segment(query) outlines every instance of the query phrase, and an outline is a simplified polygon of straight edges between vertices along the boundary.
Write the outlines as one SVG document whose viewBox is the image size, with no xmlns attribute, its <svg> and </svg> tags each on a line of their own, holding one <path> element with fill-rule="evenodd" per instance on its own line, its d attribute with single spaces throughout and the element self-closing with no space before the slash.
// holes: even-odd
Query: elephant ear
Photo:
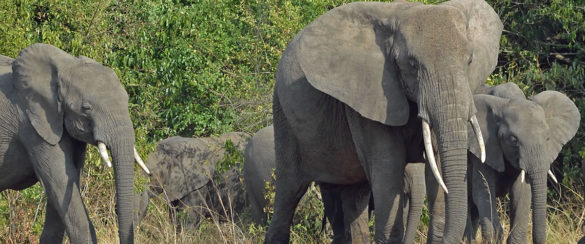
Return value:
<svg viewBox="0 0 585 244">
<path fill-rule="evenodd" d="M 481 129 L 484 140 L 486 153 L 486 158 L 485 163 L 496 171 L 501 172 L 505 172 L 505 163 L 502 150 L 498 136 L 498 115 L 502 108 L 507 103 L 508 99 L 498 97 L 491 95 L 480 94 L 478 95 L 474 95 L 474 102 L 477 109 L 476 116 Z M 478 143 L 472 128 L 471 124 L 468 124 L 468 149 L 475 157 L 480 158 L 480 152 Z"/>
<path fill-rule="evenodd" d="M 453 6 L 457 8 L 464 13 L 468 20 L 467 28 L 468 32 L 467 36 L 473 48 L 473 55 L 472 62 L 469 69 L 470 87 L 472 91 L 480 85 L 484 83 L 488 76 L 492 73 L 496 66 L 498 58 L 500 38 L 503 29 L 503 25 L 498 15 L 489 4 L 482 0 L 452 0 L 441 4 Z"/>
<path fill-rule="evenodd" d="M 59 81 L 59 75 L 70 66 L 78 63 L 77 59 L 62 50 L 47 44 L 34 44 L 29 46 L 21 51 L 18 58 L 12 63 L 13 77 L 14 85 L 19 95 L 20 103 L 36 132 L 40 136 L 48 143 L 55 146 L 60 140 L 63 132 L 63 112 L 60 102 L 58 93 Z"/>
<path fill-rule="evenodd" d="M 526 98 L 523 91 L 519 88 L 517 84 L 510 82 L 502 84 L 492 87 L 489 93 L 491 95 L 503 98 L 512 99 L 524 99 Z"/>
<path fill-rule="evenodd" d="M 555 159 L 563 145 L 573 138 L 577 131 L 579 126 L 581 117 L 578 109 L 574 103 L 565 95 L 556 91 L 545 91 L 529 98 L 531 100 L 541 106 L 545 112 L 546 121 L 549 127 L 550 133 L 548 133 L 550 137 L 549 139 L 548 148 L 551 153 L 545 155 L 554 155 Z M 553 157 L 550 161 L 551 163 L 554 159 Z"/>
<path fill-rule="evenodd" d="M 409 116 L 409 108 L 407 99 L 399 80 L 392 60 L 386 58 L 391 40 L 393 26 L 391 17 L 408 8 L 419 4 L 399 1 L 394 3 L 351 3 L 331 10 L 315 20 L 300 32 L 287 49 L 298 48 L 297 57 L 301 68 L 310 84 L 321 92 L 325 93 L 346 104 L 366 118 L 386 124 L 396 126 L 405 124 Z"/>
<path fill-rule="evenodd" d="M 203 138 L 194 138 L 172 137 L 159 142 L 155 155 L 150 156 L 147 162 L 147 167 L 151 169 L 152 175 L 150 176 L 152 188 L 154 192 L 159 194 L 165 191 L 166 195 L 170 201 L 181 199 L 188 194 L 205 186 L 212 178 L 215 173 L 216 164 L 223 154 L 220 148 L 214 143 L 209 143 Z"/>
</svg>

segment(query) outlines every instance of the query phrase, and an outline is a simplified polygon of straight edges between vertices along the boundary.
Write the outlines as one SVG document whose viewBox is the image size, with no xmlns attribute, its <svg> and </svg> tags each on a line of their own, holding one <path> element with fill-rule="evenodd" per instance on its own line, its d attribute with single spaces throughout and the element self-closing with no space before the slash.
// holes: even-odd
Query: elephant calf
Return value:
<svg viewBox="0 0 585 244">
<path fill-rule="evenodd" d="M 201 222 L 202 218 L 220 216 L 222 221 L 238 215 L 245 206 L 245 198 L 238 168 L 232 168 L 220 175 L 216 170 L 216 165 L 223 159 L 227 152 L 225 147 L 227 140 L 231 141 L 237 150 L 241 151 L 249 137 L 246 133 L 232 132 L 217 137 L 201 138 L 194 138 L 172 137 L 159 142 L 156 152 L 150 155 L 147 164 L 152 172 L 149 189 L 140 196 L 137 205 L 140 218 L 145 216 L 148 199 L 163 193 L 162 198 L 173 208 L 180 212 L 185 212 L 187 217 L 185 222 L 189 225 L 196 226 Z M 169 212 L 173 214 L 174 210 Z"/>
<path fill-rule="evenodd" d="M 319 183 L 323 201 L 325 217 L 329 220 L 334 234 L 333 243 L 370 243 L 369 227 L 368 206 L 374 204 L 371 200 L 371 192 L 369 184 L 365 182 L 360 184 L 346 185 Z M 273 182 L 272 172 L 275 167 L 274 132 L 273 127 L 268 126 L 257 132 L 250 140 L 246 147 L 245 154 L 245 161 L 243 167 L 244 181 L 246 188 L 246 192 L 252 212 L 253 221 L 258 224 L 265 224 L 267 219 L 264 209 L 267 204 L 264 194 L 265 182 Z M 404 193 L 407 197 L 404 203 L 404 213 L 408 213 L 403 219 L 406 227 L 404 243 L 413 243 L 424 203 L 425 187 L 425 165 L 421 163 L 408 163 L 405 168 L 404 185 Z"/>
<path fill-rule="evenodd" d="M 515 83 L 508 83 L 487 89 L 487 94 L 474 95 L 474 100 L 477 110 L 477 117 L 485 140 L 486 156 L 485 164 L 480 162 L 478 155 L 478 145 L 470 139 L 469 170 L 470 197 L 471 201 L 470 212 L 474 233 L 481 224 L 483 239 L 501 241 L 503 236 L 496 205 L 496 197 L 510 193 L 511 211 L 511 225 L 508 243 L 526 243 L 527 228 L 531 203 L 533 210 L 533 243 L 544 243 L 546 230 L 546 187 L 547 173 L 553 177 L 549 169 L 564 144 L 574 136 L 580 123 L 580 115 L 576 106 L 567 96 L 555 91 L 544 91 L 527 99 Z"/>
</svg>

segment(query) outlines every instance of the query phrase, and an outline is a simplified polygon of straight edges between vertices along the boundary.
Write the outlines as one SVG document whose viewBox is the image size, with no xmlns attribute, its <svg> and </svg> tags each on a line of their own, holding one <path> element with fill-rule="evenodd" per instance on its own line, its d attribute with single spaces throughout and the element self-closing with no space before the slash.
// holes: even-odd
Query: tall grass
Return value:
<svg viewBox="0 0 585 244">
<path fill-rule="evenodd" d="M 151 199 L 147 214 L 136 228 L 136 243 L 261 243 L 267 230 L 267 226 L 259 226 L 252 224 L 250 214 L 246 211 L 237 215 L 232 212 L 229 202 L 224 202 L 222 210 L 216 211 L 204 206 L 213 215 L 205 218 L 196 228 L 189 228 L 184 215 L 175 213 L 162 194 Z M 0 215 L 8 221 L 0 225 L 0 243 L 38 243 L 44 222 L 46 198 L 42 192 L 42 188 L 38 185 L 21 192 L 9 190 L 2 192 L 0 196 L 7 205 L 0 205 Z M 99 243 L 118 243 L 115 209 L 114 184 L 112 178 L 113 171 L 100 164 L 89 164 L 86 168 L 82 182 L 82 192 L 89 214 L 97 233 Z M 570 186 L 560 184 L 555 186 L 557 194 L 549 194 L 548 205 L 547 239 L 549 243 L 576 243 L 584 234 L 581 228 L 585 220 L 585 204 L 582 193 Z M 321 233 L 322 205 L 313 190 L 308 192 L 303 204 L 297 210 L 291 233 L 291 243 L 329 243 L 333 235 L 328 224 Z M 510 221 L 507 214 L 508 209 L 506 199 L 497 201 L 505 239 L 510 229 Z M 425 221 L 421 221 L 417 234 L 416 243 L 425 243 L 427 227 Z M 137 182 L 144 183 L 147 179 L 137 170 Z M 531 244 L 531 229 L 527 240 Z M 34 194 L 40 197 L 28 197 L 27 194 Z M 481 242 L 481 237 L 478 233 L 477 239 Z"/>
</svg>

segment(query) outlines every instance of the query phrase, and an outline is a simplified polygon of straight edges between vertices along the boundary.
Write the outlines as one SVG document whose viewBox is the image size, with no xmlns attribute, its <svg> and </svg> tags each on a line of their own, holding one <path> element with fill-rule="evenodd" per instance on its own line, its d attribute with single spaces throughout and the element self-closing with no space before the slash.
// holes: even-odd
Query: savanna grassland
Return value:
<svg viewBox="0 0 585 244">
<path fill-rule="evenodd" d="M 328 10 L 350 1 L 334 0 L 295 0 L 291 1 L 251 0 L 118 1 L 114 0 L 2 0 L 0 4 L 0 54 L 15 58 L 24 47 L 37 42 L 52 44 L 74 55 L 88 56 L 114 69 L 130 96 L 130 110 L 136 131 L 137 147 L 144 158 L 155 149 L 157 141 L 175 135 L 190 137 L 215 135 L 230 131 L 254 132 L 271 123 L 271 104 L 274 75 L 279 58 L 289 40 L 308 23 Z M 525 1 L 488 0 L 505 23 L 498 66 L 487 82 L 493 84 L 515 82 L 529 95 L 545 90 L 557 90 L 569 95 L 585 116 L 585 0 L 529 0 Z M 585 153 L 585 131 L 581 127 L 576 136 L 566 145 L 553 165 L 553 171 L 560 181 L 558 185 L 549 183 L 547 237 L 551 243 L 573 243 L 581 237 L 585 214 L 581 161 Z M 251 225 L 247 213 L 226 223 L 219 223 L 215 217 L 205 222 L 199 229 L 175 233 L 177 220 L 169 220 L 169 210 L 159 197 L 150 204 L 149 213 L 137 229 L 137 243 L 260 243 L 267 227 Z M 37 243 L 42 230 L 46 200 L 38 183 L 33 187 L 19 192 L 8 190 L 0 193 L 0 243 Z M 117 243 L 113 171 L 102 163 L 95 149 L 90 147 L 82 180 L 82 193 L 101 243 Z M 292 239 L 296 243 L 321 243 L 329 240 L 331 233 L 327 228 L 322 232 L 322 205 L 312 191 L 295 216 Z M 428 217 L 426 212 L 422 218 L 418 240 L 425 240 Z M 136 191 L 140 191 L 148 178 L 136 170 Z M 242 158 L 237 156 L 217 166 L 226 168 Z M 216 214 L 232 216 L 227 210 Z M 442 1 L 426 0 L 427 4 Z"/>
</svg>

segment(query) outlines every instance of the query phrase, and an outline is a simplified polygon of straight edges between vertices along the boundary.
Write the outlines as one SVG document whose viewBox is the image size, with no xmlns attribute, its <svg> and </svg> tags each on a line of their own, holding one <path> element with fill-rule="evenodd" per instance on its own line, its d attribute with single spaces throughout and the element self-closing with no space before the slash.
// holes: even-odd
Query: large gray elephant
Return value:
<svg viewBox="0 0 585 244">
<path fill-rule="evenodd" d="M 40 240 L 41 243 L 62 243 L 66 231 L 72 243 L 97 243 L 96 235 L 80 194 L 80 178 L 84 163 L 87 144 L 98 145 L 101 154 L 110 165 L 106 149 L 111 149 L 114 166 L 119 234 L 120 243 L 134 243 L 133 204 L 134 160 L 136 155 L 134 132 L 128 109 L 128 95 L 112 69 L 106 67 L 87 57 L 75 57 L 53 46 L 45 44 L 33 44 L 22 50 L 16 59 L 0 56 L 0 191 L 7 189 L 22 190 L 40 181 L 47 195 L 46 215 L 44 227 Z"/>
<path fill-rule="evenodd" d="M 509 194 L 511 221 L 508 243 L 526 243 L 529 214 L 532 205 L 533 230 L 533 243 L 546 243 L 546 217 L 547 173 L 556 180 L 549 170 L 551 163 L 555 160 L 563 146 L 575 135 L 580 123 L 580 114 L 574 103 L 563 94 L 555 91 L 544 91 L 527 99 L 519 88 L 513 82 L 493 87 L 489 95 L 475 95 L 474 99 L 478 111 L 477 117 L 484 136 L 487 155 L 485 165 L 481 163 L 477 156 L 478 151 L 476 142 L 470 141 L 470 176 L 471 221 L 474 234 L 480 222 L 483 240 L 502 241 L 503 233 L 499 220 L 495 198 Z"/>
<path fill-rule="evenodd" d="M 445 235 L 443 241 L 449 243 L 458 242 L 462 237 L 467 214 L 467 192 L 466 181 L 467 159 L 467 121 L 474 120 L 475 109 L 471 92 L 484 82 L 496 65 L 502 24 L 497 15 L 488 4 L 480 0 L 453 0 L 437 5 L 425 5 L 403 1 L 388 3 L 351 3 L 331 10 L 314 21 L 297 34 L 284 51 L 277 70 L 273 104 L 276 158 L 276 186 L 274 214 L 265 239 L 266 243 L 284 243 L 289 241 L 290 227 L 295 207 L 310 183 L 314 181 L 336 184 L 353 184 L 369 181 L 376 207 L 375 242 L 402 242 L 403 226 L 396 221 L 400 211 L 403 170 L 406 162 L 421 162 L 422 146 L 408 146 L 414 140 L 425 141 L 427 151 L 431 149 L 430 128 L 436 131 L 439 155 L 443 160 L 443 175 L 448 191 Z M 426 154 L 431 162 L 434 157 L 432 152 Z"/>
<path fill-rule="evenodd" d="M 334 236 L 333 243 L 369 243 L 370 236 L 369 229 L 369 211 L 365 211 L 371 200 L 371 192 L 369 184 L 366 182 L 361 184 L 343 185 L 319 183 L 324 207 L 324 215 L 330 222 Z M 245 154 L 245 161 L 243 167 L 244 181 L 246 188 L 246 192 L 251 209 L 254 222 L 261 225 L 266 223 L 267 216 L 264 211 L 266 205 L 265 192 L 266 182 L 273 182 L 272 173 L 275 167 L 274 138 L 274 131 L 273 126 L 268 126 L 257 132 L 250 140 L 246 147 Z M 403 207 L 405 215 L 403 219 L 406 229 L 403 243 L 413 243 L 424 203 L 425 190 L 424 163 L 408 163 L 404 171 L 404 190 L 403 194 L 407 196 Z"/>
<path fill-rule="evenodd" d="M 199 225 L 202 219 L 213 216 L 222 216 L 219 220 L 224 221 L 232 217 L 237 217 L 245 207 L 245 195 L 238 167 L 231 168 L 220 174 L 216 170 L 217 164 L 230 153 L 225 145 L 230 140 L 234 149 L 242 152 L 250 135 L 240 132 L 229 132 L 216 137 L 193 138 L 175 137 L 168 138 L 159 142 L 156 151 L 149 156 L 146 164 L 152 172 L 146 193 L 142 193 L 138 206 L 141 218 L 146 214 L 146 205 L 150 198 L 160 195 L 174 209 L 169 213 L 184 212 L 186 217 L 183 222 L 178 223 L 181 228 L 186 228 Z"/>
</svg>

